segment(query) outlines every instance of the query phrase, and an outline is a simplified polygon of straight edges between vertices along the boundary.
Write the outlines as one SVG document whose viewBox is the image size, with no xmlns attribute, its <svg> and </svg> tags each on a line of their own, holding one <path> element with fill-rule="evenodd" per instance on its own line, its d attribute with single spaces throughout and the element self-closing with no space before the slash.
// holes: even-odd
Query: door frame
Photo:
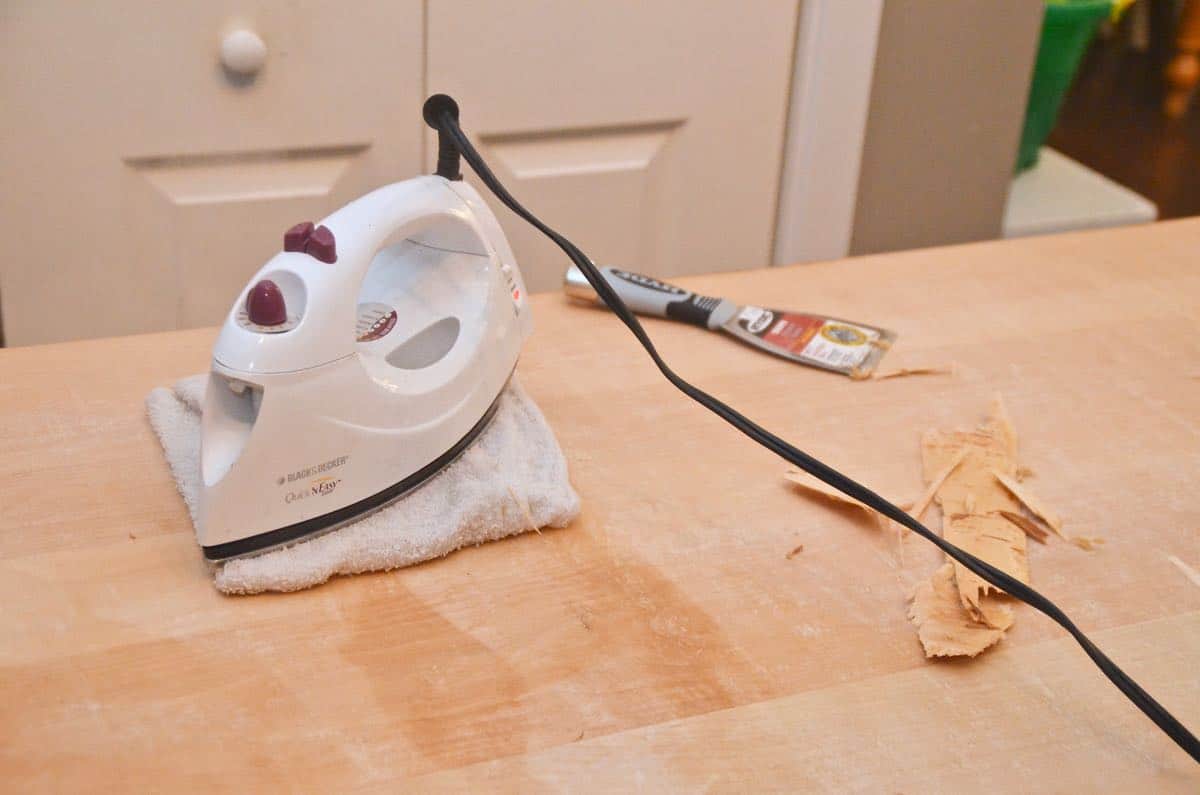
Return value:
<svg viewBox="0 0 1200 795">
<path fill-rule="evenodd" d="M 852 234 L 863 146 L 884 0 L 801 0 L 774 242 L 773 265 L 842 258 L 848 254 Z"/>
</svg>

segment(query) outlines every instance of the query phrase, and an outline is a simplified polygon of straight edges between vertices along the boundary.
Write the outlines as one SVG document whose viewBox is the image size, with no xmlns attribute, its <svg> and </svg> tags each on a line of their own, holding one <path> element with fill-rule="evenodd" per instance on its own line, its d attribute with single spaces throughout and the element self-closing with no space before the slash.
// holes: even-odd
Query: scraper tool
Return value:
<svg viewBox="0 0 1200 795">
<path fill-rule="evenodd" d="M 598 269 L 628 307 L 638 314 L 676 319 L 711 330 L 721 330 L 752 346 L 792 361 L 860 378 L 869 376 L 896 338 L 896 334 L 885 329 L 826 316 L 752 306 L 739 306 L 728 299 L 704 296 L 644 275 L 606 266 Z M 571 266 L 564 277 L 564 290 L 569 297 L 604 306 L 602 300 L 576 266 Z"/>
</svg>

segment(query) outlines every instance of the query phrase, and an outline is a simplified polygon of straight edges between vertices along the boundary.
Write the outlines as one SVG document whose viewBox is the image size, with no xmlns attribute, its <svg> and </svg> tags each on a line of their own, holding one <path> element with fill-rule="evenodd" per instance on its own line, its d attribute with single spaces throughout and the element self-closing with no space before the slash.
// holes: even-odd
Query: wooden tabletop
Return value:
<svg viewBox="0 0 1200 795">
<path fill-rule="evenodd" d="M 13 789 L 400 789 L 477 789 L 997 791 L 1193 791 L 1200 787 L 1200 770 L 1112 687 L 1056 625 L 1022 604 L 1007 638 L 975 661 L 927 662 L 906 615 L 906 588 L 936 568 L 938 556 L 914 536 L 900 562 L 895 541 L 856 513 L 802 498 L 781 480 L 785 465 L 670 388 L 611 315 L 549 294 L 535 297 L 535 328 L 518 373 L 556 430 L 584 508 L 573 527 L 496 542 L 402 571 L 345 578 L 296 594 L 225 598 L 214 590 L 142 404 L 149 389 L 207 369 L 213 329 L 0 351 L 0 779 Z M 1106 539 L 1093 553 L 1062 543 L 1030 546 L 1031 580 L 1193 731 L 1200 730 L 1200 255 L 1200 219 L 1116 230 L 926 250 L 685 280 L 689 286 L 739 301 L 824 312 L 898 330 L 887 365 L 956 363 L 958 374 L 862 382 L 790 364 L 689 326 L 648 320 L 650 332 L 679 371 L 775 431 L 897 500 L 913 498 L 922 487 L 918 439 L 924 429 L 974 425 L 995 393 L 1004 395 L 1038 494 L 1064 517 L 1069 531 Z"/>
</svg>

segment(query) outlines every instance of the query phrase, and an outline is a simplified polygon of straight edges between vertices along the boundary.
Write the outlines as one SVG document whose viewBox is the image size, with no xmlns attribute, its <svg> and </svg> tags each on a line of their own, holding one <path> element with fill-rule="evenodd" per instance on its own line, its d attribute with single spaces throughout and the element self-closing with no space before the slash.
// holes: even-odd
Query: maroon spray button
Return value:
<svg viewBox="0 0 1200 795">
<path fill-rule="evenodd" d="M 246 308 L 249 321 L 256 325 L 268 327 L 281 325 L 287 322 L 286 306 L 282 292 L 275 282 L 268 279 L 264 279 L 253 286 L 247 295 Z"/>
<path fill-rule="evenodd" d="M 314 228 L 313 222 L 302 222 L 290 228 L 284 235 L 284 251 L 305 253 L 322 262 L 333 264 L 337 258 L 335 238 L 331 230 L 324 225 Z"/>
<path fill-rule="evenodd" d="M 327 263 L 335 263 L 337 258 L 335 238 L 331 230 L 323 225 L 316 228 L 309 237 L 305 246 L 305 252 L 320 261 Z"/>
<path fill-rule="evenodd" d="M 314 229 L 314 224 L 310 221 L 306 221 L 295 225 L 286 231 L 284 237 L 284 251 L 289 252 L 304 252 L 306 244 L 313 233 Z"/>
</svg>

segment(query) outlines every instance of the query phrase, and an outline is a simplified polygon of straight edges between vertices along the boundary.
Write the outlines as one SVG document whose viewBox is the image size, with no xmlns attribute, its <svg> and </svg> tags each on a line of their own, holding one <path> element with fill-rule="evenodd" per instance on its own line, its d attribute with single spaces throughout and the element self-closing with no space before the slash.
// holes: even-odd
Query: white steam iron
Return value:
<svg viewBox="0 0 1200 795">
<path fill-rule="evenodd" d="M 283 249 L 256 273 L 232 307 L 216 342 L 202 416 L 201 487 L 197 532 L 205 557 L 214 561 L 256 553 L 337 528 L 395 500 L 427 480 L 460 454 L 486 425 L 515 366 L 532 323 L 522 277 L 498 222 L 473 188 L 463 182 L 432 174 L 390 185 L 354 201 L 316 224 L 299 224 L 285 233 Z"/>
</svg>

